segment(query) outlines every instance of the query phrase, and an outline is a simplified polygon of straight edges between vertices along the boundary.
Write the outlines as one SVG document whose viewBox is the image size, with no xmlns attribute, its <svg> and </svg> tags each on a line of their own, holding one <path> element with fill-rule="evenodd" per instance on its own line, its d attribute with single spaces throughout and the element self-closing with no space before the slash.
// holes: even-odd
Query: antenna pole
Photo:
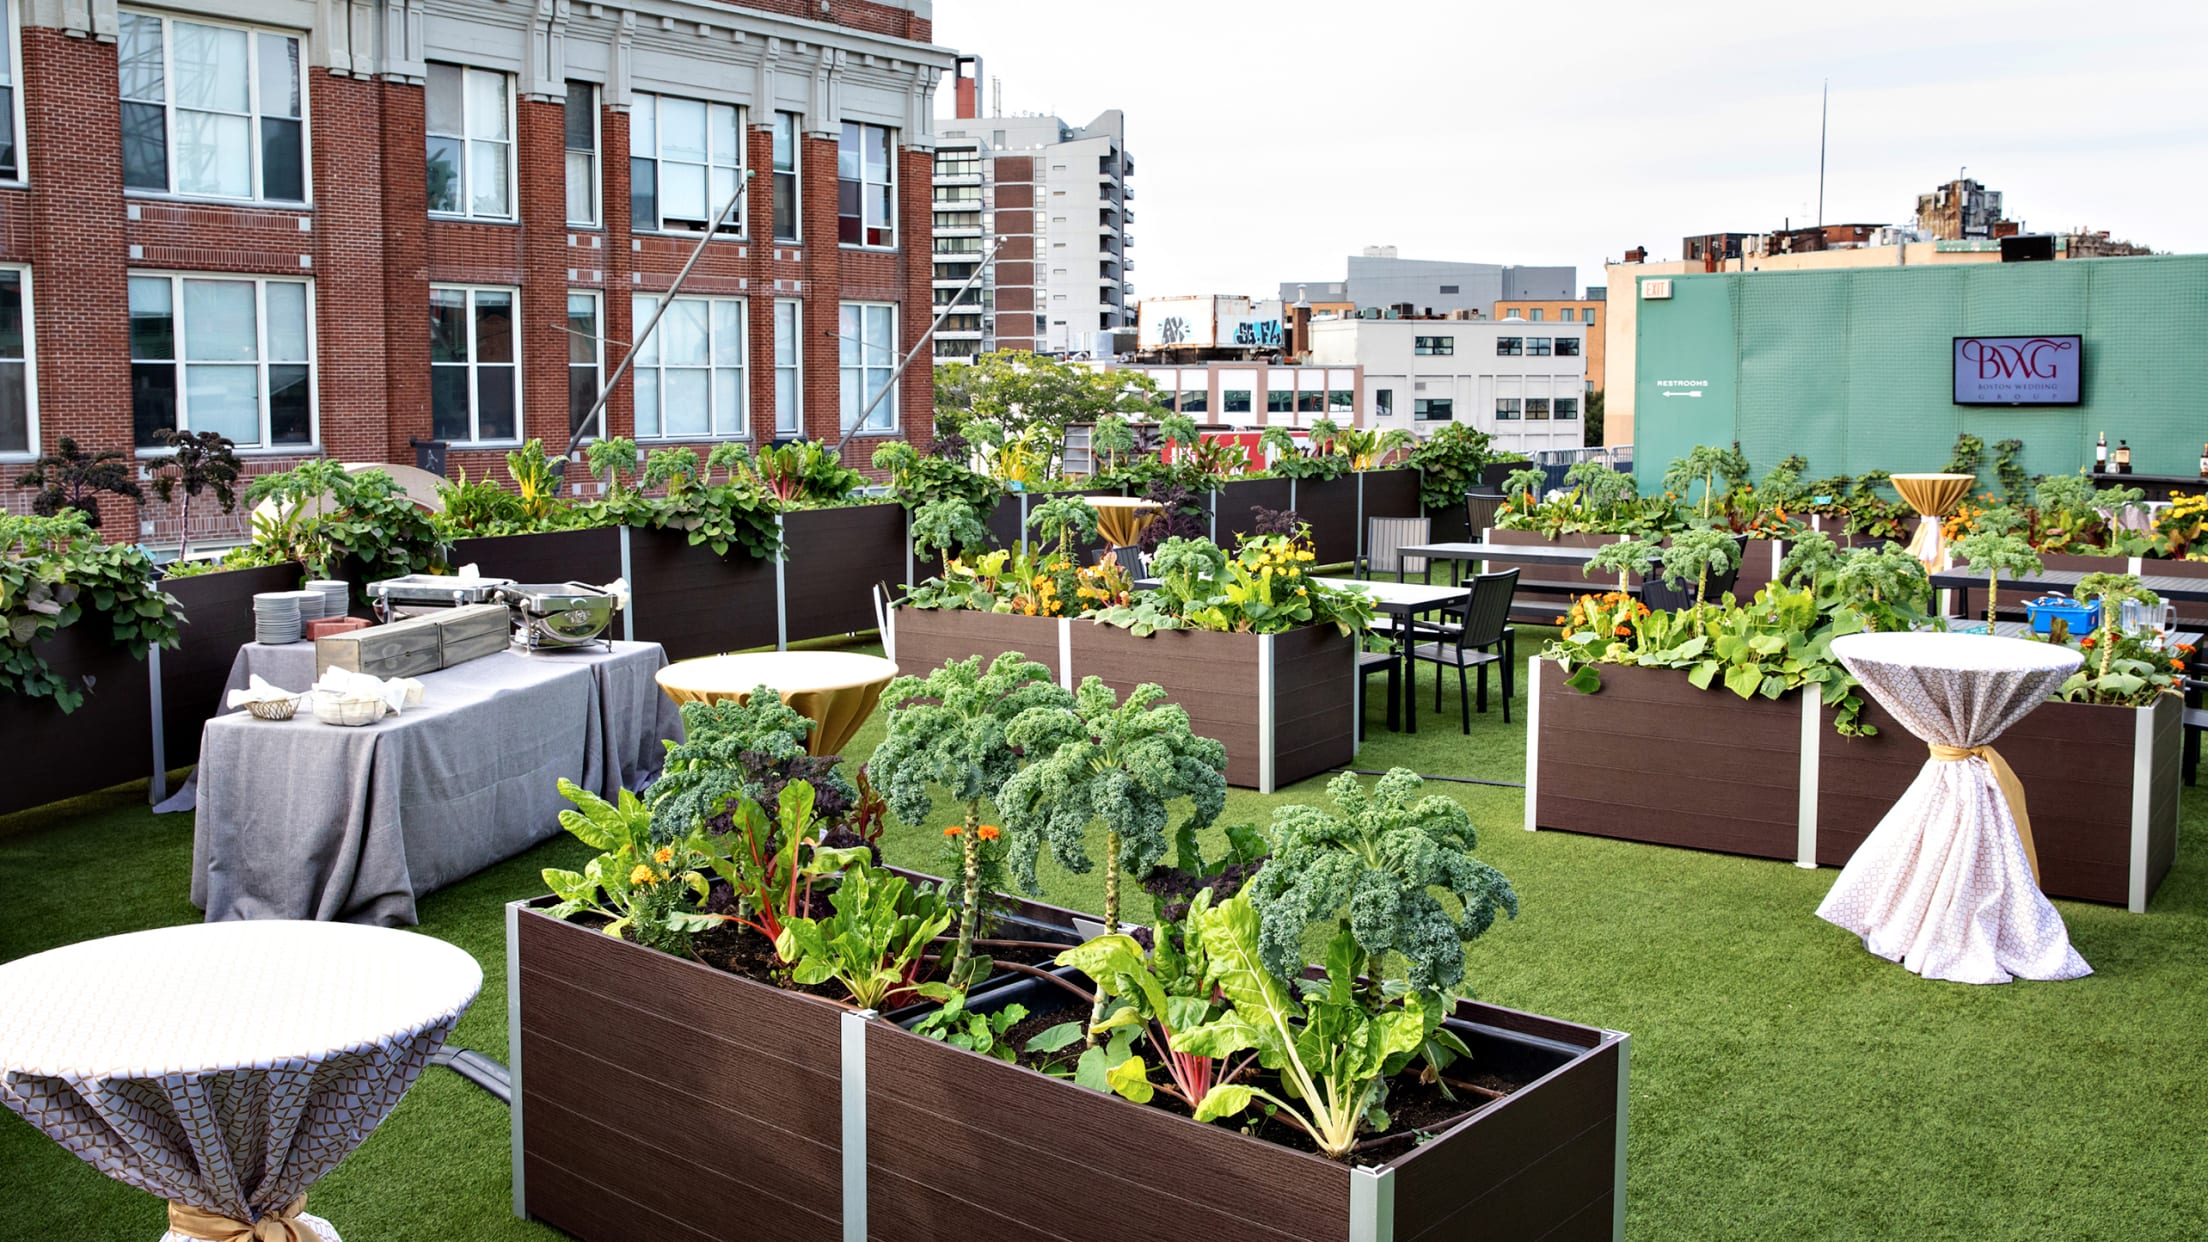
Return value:
<svg viewBox="0 0 2208 1242">
<path fill-rule="evenodd" d="M 1822 230 L 1825 189 L 1826 155 L 1826 144 L 1829 115 L 1829 78 L 1824 84 L 1821 106 L 1820 135 L 1819 182 L 1817 215 L 1817 226 Z"/>
</svg>

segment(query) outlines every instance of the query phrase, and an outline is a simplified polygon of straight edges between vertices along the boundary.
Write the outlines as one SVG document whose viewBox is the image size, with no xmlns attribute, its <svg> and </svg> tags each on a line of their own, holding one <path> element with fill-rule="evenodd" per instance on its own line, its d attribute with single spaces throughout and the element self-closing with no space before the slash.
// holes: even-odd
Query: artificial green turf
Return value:
<svg viewBox="0 0 2208 1242">
<path fill-rule="evenodd" d="M 1835 872 L 1558 833 L 1525 834 L 1518 789 L 1436 782 L 1432 788 L 1463 801 L 1482 829 L 1481 854 L 1514 879 L 1524 910 L 1471 948 L 1469 983 L 1482 999 L 1632 1033 L 1628 1230 L 1634 1238 L 2123 1238 L 2127 1242 L 2208 1237 L 2208 1101 L 2197 1047 L 2208 1027 L 2208 866 L 2193 839 L 2208 827 L 2208 797 L 2187 792 L 2179 860 L 2146 916 L 2075 902 L 2056 903 L 2095 976 L 2070 983 L 1980 987 L 1928 982 L 1865 953 L 1853 937 L 1813 917 Z M 148 815 L 139 791 L 120 791 L 0 820 L 0 960 L 97 935 L 186 921 L 191 819 Z M 353 1239 L 503 1239 L 559 1236 L 509 1215 L 507 1114 L 488 1095 L 434 1067 L 373 1138 L 315 1189 L 311 1205 Z M 11 1115 L 0 1123 L 0 1237 L 151 1238 L 162 1229 L 160 1204 L 97 1175 Z M 586 851 L 560 839 L 422 901 L 422 932 L 460 943 L 482 961 L 486 987 L 454 1038 L 503 1060 L 506 1043 L 502 904 L 541 891 L 540 867 L 574 865 Z M 1443 717 L 1431 716 L 1431 671 L 1416 738 L 1385 732 L 1375 703 L 1360 766 L 1520 781 L 1525 717 L 1476 716 L 1469 740 L 1457 731 L 1453 685 Z M 939 825 L 892 828 L 890 860 L 924 868 L 939 860 Z M 1227 818 L 1264 821 L 1273 805 L 1322 798 L 1323 777 L 1270 797 L 1232 791 Z M 1094 911 L 1101 881 L 1045 867 L 1050 899 Z M 877 718 L 850 748 L 860 758 L 881 738 Z"/>
</svg>

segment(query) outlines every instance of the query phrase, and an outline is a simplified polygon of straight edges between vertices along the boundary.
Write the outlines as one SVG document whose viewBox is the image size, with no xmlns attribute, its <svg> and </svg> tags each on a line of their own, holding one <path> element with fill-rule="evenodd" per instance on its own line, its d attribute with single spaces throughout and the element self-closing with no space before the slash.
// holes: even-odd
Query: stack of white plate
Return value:
<svg viewBox="0 0 2208 1242">
<path fill-rule="evenodd" d="M 253 603 L 255 618 L 256 640 L 263 645 L 279 645 L 298 642 L 304 632 L 298 592 L 272 592 L 255 594 Z"/>
<path fill-rule="evenodd" d="M 303 629 L 305 623 L 320 619 L 324 614 L 325 597 L 319 590 L 305 589 L 288 593 L 297 600 Z"/>
<path fill-rule="evenodd" d="M 326 618 L 344 618 L 349 612 L 349 584 L 340 580 L 310 580 L 304 585 L 307 590 L 320 592 L 324 596 L 321 617 Z"/>
</svg>

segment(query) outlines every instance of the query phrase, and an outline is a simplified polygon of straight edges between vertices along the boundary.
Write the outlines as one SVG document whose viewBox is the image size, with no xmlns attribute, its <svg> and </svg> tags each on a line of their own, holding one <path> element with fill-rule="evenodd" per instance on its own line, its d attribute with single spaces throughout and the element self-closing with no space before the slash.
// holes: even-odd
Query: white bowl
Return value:
<svg viewBox="0 0 2208 1242">
<path fill-rule="evenodd" d="M 378 721 L 388 712 L 388 706 L 383 700 L 356 696 L 347 696 L 331 691 L 316 691 L 313 696 L 313 709 L 315 718 L 322 723 L 350 727 L 364 726 Z"/>
</svg>

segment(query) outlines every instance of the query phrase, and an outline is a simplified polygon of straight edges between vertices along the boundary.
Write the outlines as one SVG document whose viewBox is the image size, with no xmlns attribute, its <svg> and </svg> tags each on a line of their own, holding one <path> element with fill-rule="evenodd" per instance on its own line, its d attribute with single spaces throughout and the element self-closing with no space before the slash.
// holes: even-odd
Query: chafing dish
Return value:
<svg viewBox="0 0 2208 1242">
<path fill-rule="evenodd" d="M 498 596 L 511 610 L 514 625 L 510 649 L 522 653 L 570 649 L 595 645 L 612 646 L 604 633 L 620 603 L 620 593 L 613 588 L 576 582 L 553 584 L 507 584 L 498 589 Z"/>
<path fill-rule="evenodd" d="M 414 574 L 371 583 L 365 588 L 378 620 L 386 622 L 465 605 L 495 602 L 501 589 L 513 585 L 512 579 Z"/>
</svg>

